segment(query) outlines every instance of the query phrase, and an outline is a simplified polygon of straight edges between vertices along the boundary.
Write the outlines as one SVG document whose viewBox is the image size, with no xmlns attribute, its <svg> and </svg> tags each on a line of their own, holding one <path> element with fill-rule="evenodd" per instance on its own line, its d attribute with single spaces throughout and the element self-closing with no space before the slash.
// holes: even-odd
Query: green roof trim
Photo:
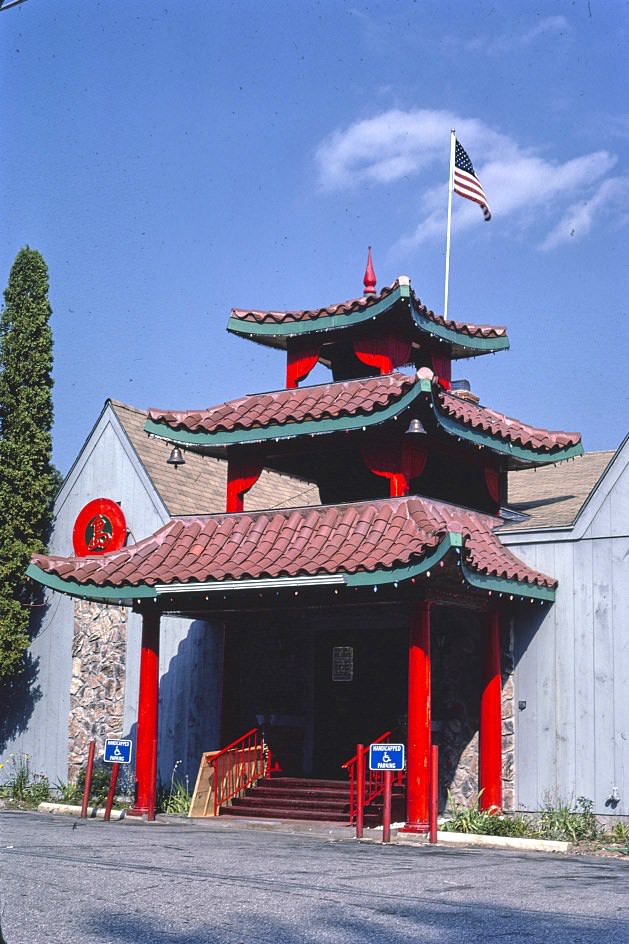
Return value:
<svg viewBox="0 0 629 944">
<path fill-rule="evenodd" d="M 584 451 L 582 443 L 551 450 L 545 452 L 506 441 L 484 430 L 475 430 L 445 414 L 441 409 L 435 398 L 432 383 L 426 378 L 419 381 L 423 393 L 429 395 L 433 409 L 433 414 L 440 427 L 449 434 L 465 440 L 475 445 L 489 448 L 498 453 L 523 462 L 529 462 L 537 464 L 552 464 L 582 455 Z"/>
<path fill-rule="evenodd" d="M 75 597 L 106 603 L 131 605 L 135 601 L 151 599 L 155 600 L 168 595 L 168 585 L 150 586 L 144 583 L 137 586 L 110 587 L 68 580 L 44 571 L 37 565 L 31 563 L 27 570 L 27 576 L 50 589 Z M 432 554 L 418 562 L 391 568 L 381 568 L 367 572 L 340 572 L 331 575 L 330 586 L 342 581 L 346 587 L 374 587 L 404 582 L 426 573 L 439 564 L 452 549 L 460 553 L 465 541 L 461 532 L 448 531 Z M 472 570 L 461 561 L 462 572 L 468 584 L 478 589 L 550 602 L 555 600 L 555 589 L 527 584 L 525 590 L 522 583 L 515 580 L 481 574 Z M 203 594 L 209 589 L 207 583 L 197 581 L 184 585 L 173 581 L 173 593 Z M 250 590 L 256 585 L 263 586 L 268 582 L 275 583 L 271 577 L 243 578 L 243 590 Z M 228 580 L 230 592 L 239 592 L 238 581 Z M 216 588 L 220 589 L 224 581 L 215 581 Z M 300 578 L 295 577 L 295 586 Z M 287 577 L 287 585 L 292 583 Z"/>
<path fill-rule="evenodd" d="M 462 563 L 462 571 L 467 582 L 472 586 L 482 590 L 546 602 L 554 602 L 556 594 L 555 588 L 520 582 L 509 578 L 502 578 L 494 575 L 482 574 L 472 570 L 464 563 Z"/>
<path fill-rule="evenodd" d="M 460 549 L 463 545 L 463 535 L 458 532 L 448 532 L 433 553 L 417 563 L 404 565 L 389 569 L 381 568 L 367 572 L 358 572 L 350 574 L 345 574 L 347 587 L 372 586 L 406 581 L 429 571 L 443 559 L 451 549 Z"/>
<path fill-rule="evenodd" d="M 265 323 L 244 321 L 230 316 L 226 331 L 246 337 L 291 337 L 310 334 L 317 332 L 330 331 L 345 327 L 349 324 L 354 325 L 369 321 L 388 311 L 392 307 L 402 298 L 410 299 L 410 285 L 398 285 L 389 295 L 375 303 L 361 310 L 347 314 L 322 316 L 312 320 L 280 323 L 275 322 Z"/>
<path fill-rule="evenodd" d="M 412 305 L 411 310 L 414 322 L 421 330 L 442 340 L 448 342 L 461 348 L 465 348 L 474 353 L 493 353 L 509 349 L 510 343 L 507 336 L 493 338 L 475 337 L 448 327 L 444 324 L 437 323 L 428 318 L 423 312 Z"/>
<path fill-rule="evenodd" d="M 131 586 L 116 587 L 106 586 L 100 586 L 90 583 L 85 584 L 72 580 L 66 580 L 55 574 L 51 574 L 44 571 L 35 564 L 30 564 L 26 572 L 27 576 L 50 589 L 73 596 L 105 603 L 130 603 L 134 600 L 147 599 L 157 599 L 157 594 L 154 588 L 145 583 L 135 587 Z"/>
<path fill-rule="evenodd" d="M 174 442 L 197 446 L 224 446 L 271 440 L 292 439 L 296 436 L 305 436 L 361 429 L 365 427 L 378 425 L 394 418 L 409 407 L 422 393 L 420 386 L 415 382 L 408 391 L 385 408 L 372 413 L 274 425 L 262 428 L 258 427 L 252 429 L 223 431 L 214 433 L 204 432 L 192 432 L 188 430 L 175 430 L 162 423 L 147 419 L 144 428 L 147 433 Z"/>
<path fill-rule="evenodd" d="M 407 300 L 412 319 L 422 333 L 426 333 L 468 351 L 472 354 L 490 353 L 508 349 L 510 345 L 507 335 L 498 338 L 473 337 L 464 332 L 433 321 L 417 306 L 410 285 L 403 283 L 397 285 L 386 297 L 358 311 L 337 315 L 324 315 L 317 318 L 300 321 L 262 323 L 230 317 L 227 326 L 228 332 L 247 338 L 260 341 L 267 339 L 296 337 L 337 330 L 371 321 L 386 313 L 401 300 Z"/>
</svg>

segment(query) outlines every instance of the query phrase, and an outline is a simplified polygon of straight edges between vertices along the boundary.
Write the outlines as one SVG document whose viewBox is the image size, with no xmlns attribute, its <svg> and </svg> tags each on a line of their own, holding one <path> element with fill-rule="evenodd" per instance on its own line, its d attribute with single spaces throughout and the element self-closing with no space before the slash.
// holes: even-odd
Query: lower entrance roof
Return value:
<svg viewBox="0 0 629 944">
<path fill-rule="evenodd" d="M 178 593 L 207 598 L 215 590 L 233 593 L 268 587 L 285 588 L 340 584 L 350 587 L 373 586 L 431 579 L 431 587 L 438 585 L 440 573 L 451 573 L 453 562 L 458 570 L 457 584 L 490 592 L 504 592 L 517 597 L 553 601 L 556 581 L 528 567 L 499 542 L 494 530 L 502 523 L 499 518 L 416 496 L 338 505 L 283 509 L 264 512 L 175 517 L 153 535 L 120 550 L 98 556 L 76 557 L 34 555 L 27 576 L 48 587 L 77 597 L 117 603 L 164 598 Z"/>
</svg>

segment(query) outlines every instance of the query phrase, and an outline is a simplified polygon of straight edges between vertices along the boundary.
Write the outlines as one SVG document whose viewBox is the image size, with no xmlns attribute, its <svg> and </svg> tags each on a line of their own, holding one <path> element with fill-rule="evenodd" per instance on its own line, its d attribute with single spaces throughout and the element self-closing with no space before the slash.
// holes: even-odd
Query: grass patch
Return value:
<svg viewBox="0 0 629 944">
<path fill-rule="evenodd" d="M 593 802 L 585 797 L 578 797 L 574 806 L 560 801 L 553 805 L 549 800 L 537 816 L 524 816 L 520 814 L 505 814 L 479 809 L 480 793 L 471 808 L 456 803 L 449 797 L 448 805 L 452 817 L 443 824 L 443 830 L 462 833 L 562 841 L 574 843 L 613 843 L 621 847 L 626 844 L 627 849 L 619 848 L 612 850 L 629 855 L 629 824 L 618 821 L 608 832 L 601 826 L 593 810 Z"/>
</svg>

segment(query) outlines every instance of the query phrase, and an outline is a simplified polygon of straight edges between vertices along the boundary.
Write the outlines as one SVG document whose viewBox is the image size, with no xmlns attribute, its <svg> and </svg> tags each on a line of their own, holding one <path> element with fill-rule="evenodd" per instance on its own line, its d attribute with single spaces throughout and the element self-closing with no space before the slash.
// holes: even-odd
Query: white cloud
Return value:
<svg viewBox="0 0 629 944">
<path fill-rule="evenodd" d="M 420 198 L 417 225 L 414 232 L 401 237 L 400 244 L 409 248 L 443 235 L 446 212 L 446 186 L 449 155 L 449 129 L 456 126 L 458 138 L 471 156 L 497 222 L 508 219 L 520 228 L 543 225 L 561 215 L 561 220 L 540 243 L 540 248 L 549 249 L 566 241 L 559 235 L 572 230 L 586 236 L 597 217 L 603 213 L 624 179 L 607 177 L 618 159 L 608 151 L 600 150 L 561 162 L 547 159 L 476 119 L 466 119 L 449 112 L 421 109 L 405 111 L 395 108 L 336 131 L 321 143 L 316 154 L 321 184 L 326 190 L 342 190 L 367 185 L 376 186 L 414 178 L 424 188 Z M 456 226 L 462 228 L 478 224 L 480 210 L 475 204 L 455 198 Z M 569 225 L 571 219 L 577 216 L 578 226 Z M 477 163 L 481 155 L 485 163 Z"/>
<path fill-rule="evenodd" d="M 532 29 L 522 37 L 522 42 L 527 44 L 535 40 L 540 36 L 550 33 L 564 33 L 568 31 L 569 27 L 568 22 L 564 16 L 558 15 L 556 16 L 550 16 L 543 19 Z"/>
<path fill-rule="evenodd" d="M 626 208 L 629 197 L 629 178 L 617 177 L 604 180 L 590 198 L 573 204 L 568 207 L 563 217 L 546 237 L 539 247 L 544 250 L 550 250 L 573 239 L 580 239 L 587 235 L 591 229 L 595 216 L 600 216 L 613 208 L 616 215 L 616 222 L 620 225 L 625 225 L 629 220 L 629 213 Z"/>
<path fill-rule="evenodd" d="M 446 37 L 444 41 L 447 45 L 457 48 L 461 48 L 468 52 L 481 52 L 485 55 L 503 55 L 529 45 L 541 38 L 557 34 L 565 36 L 572 33 L 572 29 L 566 17 L 559 15 L 542 18 L 535 26 L 523 33 L 514 30 L 508 33 L 478 35 L 471 38 L 463 37 L 459 34 Z"/>
</svg>

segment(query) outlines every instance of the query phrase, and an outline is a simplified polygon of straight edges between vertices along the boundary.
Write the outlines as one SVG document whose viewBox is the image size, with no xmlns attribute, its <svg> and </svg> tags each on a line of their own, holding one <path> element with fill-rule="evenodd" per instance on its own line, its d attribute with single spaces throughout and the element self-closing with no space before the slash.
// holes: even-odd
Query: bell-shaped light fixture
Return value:
<svg viewBox="0 0 629 944">
<path fill-rule="evenodd" d="M 414 417 L 410 422 L 406 432 L 407 435 L 427 435 L 427 432 L 420 419 Z"/>
<path fill-rule="evenodd" d="M 185 460 L 182 452 L 178 446 L 174 446 L 172 450 L 168 459 L 167 460 L 167 464 L 170 464 L 176 468 L 181 465 L 185 464 Z"/>
</svg>

